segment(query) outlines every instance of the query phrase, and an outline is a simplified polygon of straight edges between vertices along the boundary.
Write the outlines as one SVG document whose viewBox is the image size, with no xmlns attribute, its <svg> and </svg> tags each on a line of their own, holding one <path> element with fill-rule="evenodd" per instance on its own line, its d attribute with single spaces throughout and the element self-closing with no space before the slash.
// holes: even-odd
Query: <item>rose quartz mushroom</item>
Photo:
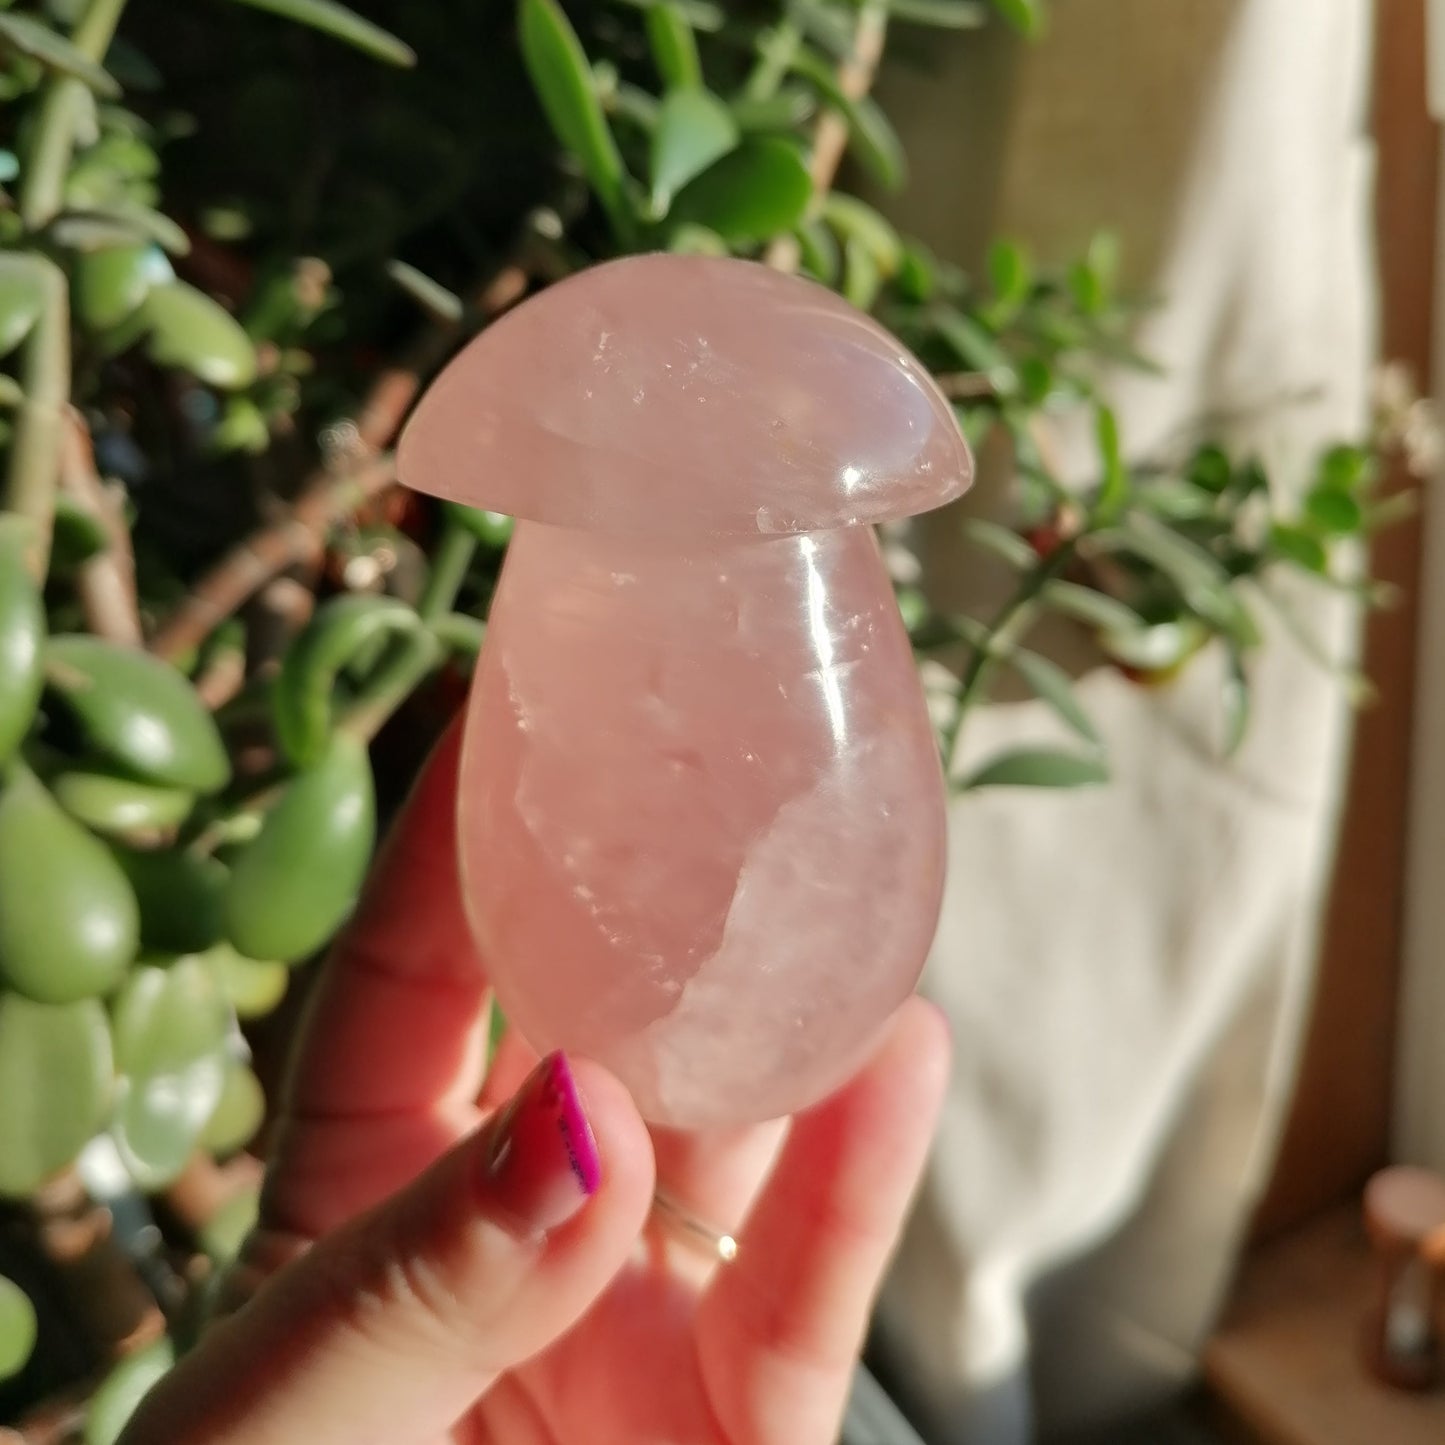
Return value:
<svg viewBox="0 0 1445 1445">
<path fill-rule="evenodd" d="M 936 924 L 943 876 L 944 808 L 935 741 L 871 524 L 935 507 L 966 488 L 972 464 L 949 407 L 921 366 L 886 331 L 825 289 L 749 262 L 656 255 L 604 264 L 548 289 L 490 327 L 437 378 L 401 438 L 400 475 L 414 488 L 519 517 L 470 701 L 459 805 L 461 869 L 473 929 L 504 1013 L 538 1050 L 563 1047 L 611 1066 L 652 1121 L 686 1128 L 745 1122 L 788 1113 L 821 1097 L 850 1073 L 917 979 Z"/>
</svg>

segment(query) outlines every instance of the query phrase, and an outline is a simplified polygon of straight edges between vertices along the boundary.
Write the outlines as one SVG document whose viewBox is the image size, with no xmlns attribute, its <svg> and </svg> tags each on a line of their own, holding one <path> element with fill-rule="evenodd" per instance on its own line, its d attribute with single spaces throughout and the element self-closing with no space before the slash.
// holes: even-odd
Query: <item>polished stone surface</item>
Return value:
<svg viewBox="0 0 1445 1445">
<path fill-rule="evenodd" d="M 517 517 L 611 532 L 672 535 L 787 533 L 884 520 L 928 510 L 964 491 L 972 469 L 948 404 L 925 371 L 889 333 L 826 288 L 747 261 L 654 254 L 610 262 L 550 287 L 485 329 L 432 384 L 400 440 L 399 475 L 414 488 Z"/>
<path fill-rule="evenodd" d="M 946 501 L 968 482 L 971 463 L 948 406 L 896 341 L 826 290 L 753 264 L 664 256 L 614 262 L 547 291 L 486 331 L 433 385 L 402 442 L 401 471 L 409 485 L 519 517 L 470 701 L 459 805 L 462 870 L 471 920 L 503 1011 L 535 1047 L 589 1055 L 616 1071 L 653 1122 L 685 1127 L 733 1124 L 782 1115 L 822 1098 L 854 1069 L 916 981 L 938 919 L 945 835 L 941 771 L 907 640 L 869 522 Z"/>
</svg>

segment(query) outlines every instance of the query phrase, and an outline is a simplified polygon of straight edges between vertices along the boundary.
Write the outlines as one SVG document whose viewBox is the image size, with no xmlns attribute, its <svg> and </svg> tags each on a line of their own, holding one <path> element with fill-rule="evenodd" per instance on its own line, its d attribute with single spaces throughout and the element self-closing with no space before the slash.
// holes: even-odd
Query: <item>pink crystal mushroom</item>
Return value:
<svg viewBox="0 0 1445 1445">
<path fill-rule="evenodd" d="M 400 441 L 400 473 L 412 487 L 518 517 L 467 715 L 458 817 L 464 888 L 477 941 L 506 1016 L 539 1051 L 560 1047 L 602 1061 L 623 1079 L 650 1121 L 687 1128 L 750 1122 L 789 1113 L 824 1096 L 853 1070 L 916 981 L 938 921 L 945 840 L 943 792 L 933 733 L 871 524 L 933 508 L 965 490 L 972 464 L 947 402 L 898 340 L 824 288 L 745 261 L 654 255 L 600 265 L 546 290 L 491 326 L 447 367 L 423 399 Z"/>
</svg>

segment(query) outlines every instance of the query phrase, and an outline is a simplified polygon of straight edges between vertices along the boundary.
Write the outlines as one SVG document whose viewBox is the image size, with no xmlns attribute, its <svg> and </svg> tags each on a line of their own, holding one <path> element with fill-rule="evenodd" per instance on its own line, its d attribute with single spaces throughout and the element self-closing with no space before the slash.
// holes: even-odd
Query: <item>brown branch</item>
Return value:
<svg viewBox="0 0 1445 1445">
<path fill-rule="evenodd" d="M 375 381 L 348 437 L 351 466 L 339 476 L 334 464 L 313 471 L 287 517 L 252 534 L 206 575 L 156 633 L 150 644 L 153 653 L 173 660 L 200 644 L 208 634 L 266 584 L 289 567 L 319 559 L 328 530 L 363 504 L 387 491 L 396 481 L 394 457 L 380 450 L 394 438 L 427 377 L 455 343 L 462 330 L 461 323 L 434 325 L 403 364 L 386 369 Z M 525 294 L 530 279 L 524 267 L 511 263 L 491 279 L 476 301 L 476 309 L 489 319 L 514 304 Z"/>
<path fill-rule="evenodd" d="M 98 475 L 88 425 L 73 407 L 67 413 L 61 450 L 59 479 L 61 488 L 101 525 L 106 535 L 107 547 L 81 565 L 77 578 L 77 590 L 89 630 L 97 635 L 133 647 L 144 645 L 136 589 L 134 561 L 129 531 L 118 496 Z"/>
<path fill-rule="evenodd" d="M 936 374 L 934 379 L 944 396 L 951 400 L 984 399 L 995 395 L 995 388 L 986 373 L 973 371 Z"/>
<path fill-rule="evenodd" d="M 860 10 L 852 51 L 838 69 L 838 87 L 850 100 L 861 100 L 869 93 L 884 52 L 887 26 L 887 7 L 872 0 Z M 810 170 L 815 197 L 822 198 L 830 189 L 847 148 L 849 133 L 848 120 L 840 111 L 830 108 L 825 110 L 815 129 Z M 800 245 L 791 234 L 777 237 L 766 250 L 763 260 L 776 269 L 791 272 L 796 270 L 800 259 Z"/>
<path fill-rule="evenodd" d="M 339 475 L 323 470 L 314 476 L 285 519 L 255 531 L 208 573 L 154 635 L 149 648 L 156 655 L 173 660 L 196 647 L 262 587 L 286 569 L 319 557 L 327 531 L 367 501 L 383 493 L 396 482 L 394 459 L 390 453 L 380 453 Z"/>
</svg>

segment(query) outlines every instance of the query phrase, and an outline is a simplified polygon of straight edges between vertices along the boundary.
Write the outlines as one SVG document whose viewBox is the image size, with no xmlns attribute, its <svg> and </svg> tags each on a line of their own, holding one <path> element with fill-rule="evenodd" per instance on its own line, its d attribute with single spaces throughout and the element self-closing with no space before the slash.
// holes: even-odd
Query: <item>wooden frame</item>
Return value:
<svg viewBox="0 0 1445 1445">
<path fill-rule="evenodd" d="M 1421 778 L 1411 771 L 1410 747 L 1415 728 L 1415 669 L 1421 574 L 1421 523 L 1384 532 L 1373 552 L 1377 575 L 1401 589 L 1402 605 L 1370 617 L 1363 664 L 1379 691 L 1379 701 L 1359 718 L 1313 1009 L 1295 1099 L 1269 1188 L 1256 1215 L 1256 1234 L 1265 1236 L 1300 1223 L 1332 1204 L 1354 1198 L 1367 1176 L 1390 1157 L 1396 1096 L 1395 1067 L 1405 937 L 1404 912 L 1409 810 Z M 1426 104 L 1426 0 L 1376 0 L 1373 129 L 1377 146 L 1376 230 L 1381 286 L 1380 355 L 1409 366 L 1421 387 L 1429 387 L 1432 370 L 1438 141 Z M 1422 860 L 1416 895 L 1445 910 L 1445 768 L 1437 767 L 1435 814 L 1442 837 L 1432 880 Z M 1430 512 L 1436 575 L 1445 578 L 1445 516 Z M 1445 592 L 1429 603 L 1442 616 L 1431 654 L 1445 665 Z M 1445 764 L 1445 701 L 1438 720 L 1427 725 Z M 1445 998 L 1437 1000 L 1440 1062 L 1445 1065 Z M 1445 1097 L 1442 1092 L 1439 1115 L 1441 1163 L 1445 1167 Z M 1445 1087 L 1443 1067 L 1420 1091 Z M 1430 967 L 1423 956 L 1412 980 Z"/>
</svg>

